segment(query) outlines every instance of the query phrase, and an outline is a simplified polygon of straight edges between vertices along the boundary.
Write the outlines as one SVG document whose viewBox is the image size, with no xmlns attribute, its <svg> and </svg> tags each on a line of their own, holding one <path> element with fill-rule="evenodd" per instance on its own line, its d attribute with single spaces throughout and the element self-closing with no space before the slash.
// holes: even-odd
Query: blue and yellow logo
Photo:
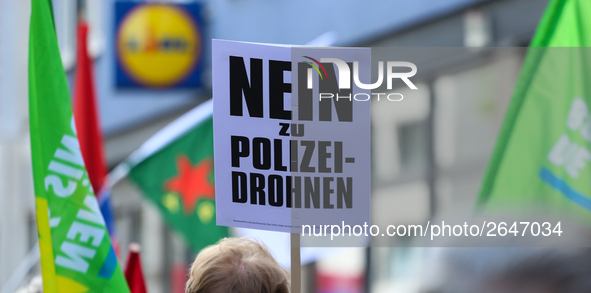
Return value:
<svg viewBox="0 0 591 293">
<path fill-rule="evenodd" d="M 136 6 L 125 14 L 118 26 L 116 40 L 116 47 L 119 65 L 127 77 L 141 85 L 152 87 L 168 87 L 176 85 L 186 80 L 188 76 L 192 74 L 200 60 L 203 46 L 201 32 L 193 16 L 180 6 L 163 4 L 142 4 Z"/>
</svg>

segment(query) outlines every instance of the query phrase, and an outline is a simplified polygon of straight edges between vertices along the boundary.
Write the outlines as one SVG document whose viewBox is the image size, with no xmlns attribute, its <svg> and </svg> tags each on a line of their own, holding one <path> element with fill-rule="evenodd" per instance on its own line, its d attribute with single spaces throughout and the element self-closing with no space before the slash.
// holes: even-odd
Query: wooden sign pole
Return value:
<svg viewBox="0 0 591 293">
<path fill-rule="evenodd" d="M 301 268 L 300 247 L 300 233 L 290 233 L 291 251 L 291 293 L 301 293 Z"/>
</svg>

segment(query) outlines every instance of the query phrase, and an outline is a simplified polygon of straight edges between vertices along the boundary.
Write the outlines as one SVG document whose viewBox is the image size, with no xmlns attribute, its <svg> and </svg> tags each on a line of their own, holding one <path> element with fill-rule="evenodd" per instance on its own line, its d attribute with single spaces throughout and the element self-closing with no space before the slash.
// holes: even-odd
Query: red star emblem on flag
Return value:
<svg viewBox="0 0 591 293">
<path fill-rule="evenodd" d="M 193 165 L 187 155 L 181 154 L 176 159 L 178 174 L 174 177 L 167 180 L 164 185 L 164 189 L 169 192 L 174 192 L 178 193 L 183 203 L 183 209 L 186 214 L 190 214 L 194 212 L 196 205 L 201 198 L 215 199 L 215 190 L 214 186 L 209 179 L 209 175 L 213 167 L 213 163 L 211 159 L 207 158 L 195 165 Z"/>
</svg>

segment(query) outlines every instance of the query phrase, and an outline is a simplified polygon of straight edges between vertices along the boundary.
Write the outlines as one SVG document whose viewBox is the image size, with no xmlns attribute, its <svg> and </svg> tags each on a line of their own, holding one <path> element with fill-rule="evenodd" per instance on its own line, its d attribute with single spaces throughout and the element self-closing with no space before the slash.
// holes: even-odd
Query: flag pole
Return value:
<svg viewBox="0 0 591 293">
<path fill-rule="evenodd" d="M 291 251 L 291 293 L 301 293 L 301 267 L 300 246 L 300 233 L 290 233 Z"/>
<path fill-rule="evenodd" d="M 0 291 L 0 293 L 12 293 L 16 291 L 18 287 L 23 281 L 27 276 L 32 269 L 39 261 L 40 257 L 39 243 L 38 241 L 12 273 L 12 274 Z"/>
</svg>

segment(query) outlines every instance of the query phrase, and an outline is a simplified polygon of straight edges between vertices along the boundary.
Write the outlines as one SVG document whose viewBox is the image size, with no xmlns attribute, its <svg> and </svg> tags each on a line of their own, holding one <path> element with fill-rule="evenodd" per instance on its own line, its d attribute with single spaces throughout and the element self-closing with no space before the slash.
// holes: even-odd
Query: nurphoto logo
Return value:
<svg viewBox="0 0 591 293">
<path fill-rule="evenodd" d="M 353 95 L 348 91 L 342 95 L 339 90 L 351 90 L 352 81 L 359 88 L 366 90 L 372 90 L 376 89 L 382 85 L 384 80 L 384 61 L 378 61 L 378 78 L 376 82 L 367 84 L 361 82 L 359 76 L 359 61 L 352 62 L 353 74 L 351 74 L 351 64 L 337 58 L 320 58 L 320 61 L 308 56 L 302 56 L 313 62 L 303 61 L 312 67 L 306 70 L 306 89 L 313 89 L 313 78 L 314 70 L 319 74 L 321 86 L 318 95 L 319 100 L 326 99 L 363 101 L 368 101 L 373 97 L 379 101 L 384 97 L 389 101 L 399 101 L 403 100 L 403 95 L 399 93 L 394 93 L 378 92 L 369 94 L 367 93 L 357 93 Z M 417 74 L 417 68 L 414 63 L 402 61 L 386 61 L 386 75 L 387 89 L 392 90 L 393 84 L 393 80 L 400 79 L 412 90 L 418 89 L 415 85 L 409 78 Z M 338 73 L 338 82 L 334 85 L 338 85 L 339 92 L 334 93 L 323 91 L 322 83 L 329 81 L 330 77 L 325 67 L 327 63 L 335 65 Z M 398 72 L 393 70 L 396 68 L 407 68 L 411 71 L 403 72 Z"/>
</svg>

